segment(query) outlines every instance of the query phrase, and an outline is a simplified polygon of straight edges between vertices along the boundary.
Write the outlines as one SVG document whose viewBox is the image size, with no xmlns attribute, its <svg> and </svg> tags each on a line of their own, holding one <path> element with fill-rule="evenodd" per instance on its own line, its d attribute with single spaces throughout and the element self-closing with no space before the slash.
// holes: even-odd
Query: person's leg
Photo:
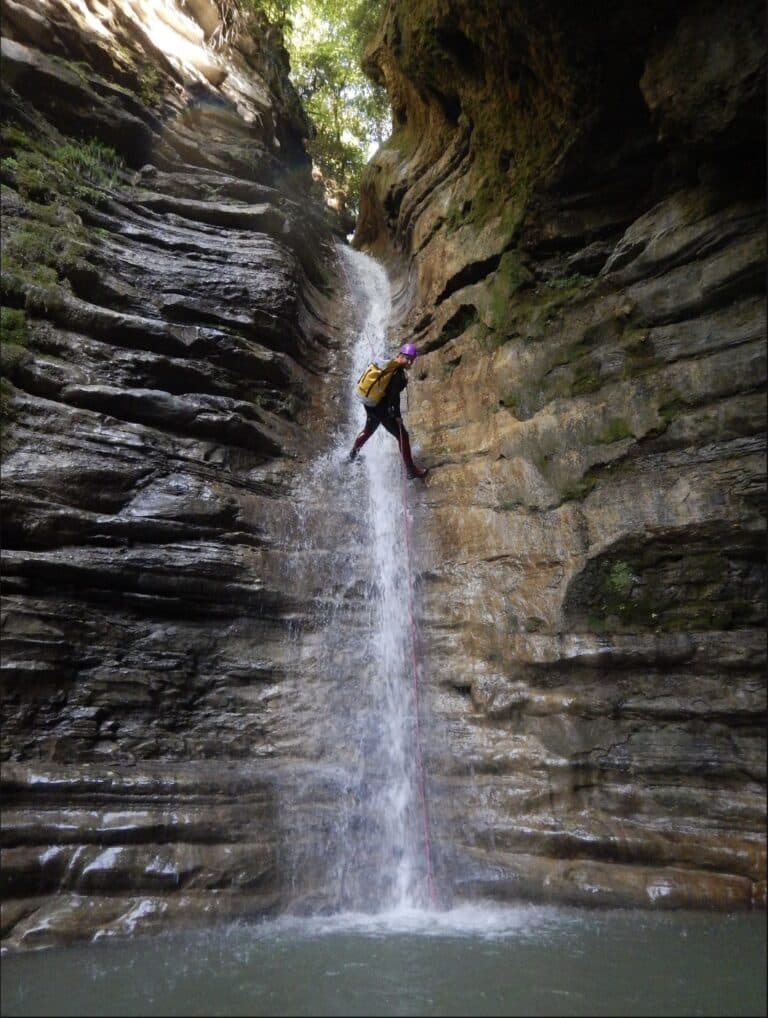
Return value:
<svg viewBox="0 0 768 1018">
<path fill-rule="evenodd" d="M 348 457 L 352 462 L 357 458 L 359 451 L 362 447 L 377 429 L 380 422 L 374 415 L 370 413 L 368 408 L 366 408 L 366 424 L 355 440 Z"/>
<path fill-rule="evenodd" d="M 397 440 L 400 448 L 401 455 L 410 478 L 424 478 L 428 472 L 426 469 L 418 467 L 413 463 L 409 437 L 408 433 L 403 424 L 401 418 L 390 418 L 381 422 L 389 433 L 393 435 Z"/>
</svg>

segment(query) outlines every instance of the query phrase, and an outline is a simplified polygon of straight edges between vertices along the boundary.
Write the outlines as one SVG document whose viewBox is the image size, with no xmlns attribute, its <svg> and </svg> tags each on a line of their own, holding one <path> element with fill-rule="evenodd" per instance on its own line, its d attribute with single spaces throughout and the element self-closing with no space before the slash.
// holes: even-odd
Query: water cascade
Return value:
<svg viewBox="0 0 768 1018">
<path fill-rule="evenodd" d="M 336 776 L 332 784 L 340 801 L 327 803 L 328 820 L 311 820 L 311 810 L 321 797 L 312 780 L 299 796 L 304 802 L 303 814 L 315 828 L 314 841 L 306 841 L 301 858 L 293 859 L 293 869 L 307 869 L 324 890 L 324 906 L 376 912 L 424 907 L 435 902 L 421 739 L 418 664 L 410 566 L 410 525 L 406 490 L 397 443 L 382 428 L 368 441 L 358 462 L 348 463 L 346 455 L 365 418 L 352 393 L 354 381 L 371 359 L 387 352 L 386 334 L 391 308 L 389 285 L 384 267 L 368 256 L 345 247 L 339 250 L 347 282 L 355 336 L 350 365 L 343 425 L 334 446 L 314 465 L 300 526 L 307 545 L 319 540 L 309 521 L 321 516 L 336 528 L 340 517 L 330 504 L 336 491 L 350 521 L 342 534 L 325 531 L 319 539 L 327 548 L 343 547 L 351 540 L 350 553 L 332 554 L 328 566 L 330 595 L 321 627 L 309 645 L 301 633 L 298 640 L 306 657 L 300 667 L 305 674 L 313 669 L 329 677 L 322 693 L 326 723 L 315 718 L 315 735 L 322 745 L 317 754 Z M 356 617 L 352 606 L 362 603 L 362 609 Z"/>
<path fill-rule="evenodd" d="M 366 522 L 372 556 L 372 576 L 375 582 L 371 640 L 371 650 L 376 666 L 373 675 L 371 717 L 360 720 L 370 728 L 369 753 L 365 757 L 373 788 L 377 788 L 375 808 L 382 821 L 383 863 L 390 860 L 384 876 L 388 883 L 385 900 L 393 906 L 424 905 L 433 895 L 426 800 L 424 790 L 417 663 L 411 586 L 408 506 L 404 493 L 403 470 L 396 444 L 380 429 L 364 448 L 363 463 L 368 501 Z M 390 287 L 383 266 L 367 256 L 345 248 L 341 253 L 347 264 L 353 293 L 359 295 L 365 316 L 353 354 L 353 375 L 356 379 L 371 358 L 386 352 L 385 340 L 391 309 Z M 350 419 L 358 425 L 362 414 L 356 403 L 351 408 Z"/>
</svg>

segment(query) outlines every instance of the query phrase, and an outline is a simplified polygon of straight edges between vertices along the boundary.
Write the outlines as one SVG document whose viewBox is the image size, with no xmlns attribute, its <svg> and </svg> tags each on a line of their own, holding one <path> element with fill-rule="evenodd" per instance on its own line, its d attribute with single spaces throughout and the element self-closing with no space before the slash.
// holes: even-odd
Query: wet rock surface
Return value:
<svg viewBox="0 0 768 1018">
<path fill-rule="evenodd" d="M 602 905 L 744 908 L 765 902 L 764 234 L 762 88 L 764 61 L 757 5 L 567 4 L 394 3 L 366 59 L 392 96 L 397 129 L 367 173 L 356 237 L 389 265 L 398 315 L 394 339 L 415 339 L 422 353 L 409 386 L 408 425 L 430 474 L 424 489 L 411 488 L 431 823 L 441 900 L 487 896 Z M 3 30 L 3 717 L 2 934 L 11 949 L 269 914 L 288 906 L 316 912 L 341 901 L 348 875 L 330 865 L 343 826 L 362 822 L 343 769 L 355 758 L 344 728 L 349 696 L 366 696 L 369 583 L 343 567 L 364 551 L 355 491 L 335 518 L 309 468 L 339 414 L 337 356 L 349 310 L 339 304 L 332 225 L 313 198 L 301 138 L 308 130 L 272 28 L 238 34 L 207 0 L 160 6 L 5 0 Z M 342 694 L 328 679 L 351 675 L 361 684 Z M 363 862 L 357 880 L 377 886 Z"/>
<path fill-rule="evenodd" d="M 21 4 L 8 0 L 3 18 L 3 607 L 2 932 L 8 946 L 25 948 L 188 923 L 269 914 L 288 900 L 284 845 L 295 825 L 279 816 L 277 789 L 293 779 L 293 759 L 312 752 L 312 729 L 278 705 L 298 699 L 289 635 L 325 579 L 285 580 L 299 473 L 324 439 L 317 420 L 332 413 L 340 323 L 334 226 L 314 193 L 301 139 L 310 129 L 287 78 L 287 59 L 272 28 L 259 19 L 207 47 L 202 36 L 223 29 L 214 4 Z"/>
<path fill-rule="evenodd" d="M 461 898 L 479 895 L 611 905 L 748 907 L 765 902 L 765 305 L 764 104 L 765 53 L 759 4 L 646 5 L 468 4 L 393 3 L 365 61 L 392 96 L 396 130 L 366 171 L 355 243 L 385 258 L 395 285 L 400 316 L 396 336 L 414 340 L 420 349 L 407 419 L 431 473 L 417 509 L 422 651 L 429 674 L 432 714 L 430 779 L 442 882 Z"/>
</svg>

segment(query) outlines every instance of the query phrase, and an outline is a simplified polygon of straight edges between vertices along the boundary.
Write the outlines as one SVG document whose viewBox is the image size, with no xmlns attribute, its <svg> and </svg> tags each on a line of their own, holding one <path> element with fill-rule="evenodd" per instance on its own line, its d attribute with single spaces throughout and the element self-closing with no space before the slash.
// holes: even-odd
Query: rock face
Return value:
<svg viewBox="0 0 768 1018">
<path fill-rule="evenodd" d="M 747 0 L 733 4 L 465 2 L 457 0 L 394 1 L 366 57 L 367 69 L 390 91 L 396 131 L 366 170 L 355 244 L 384 258 L 398 289 L 399 337 L 413 338 L 421 350 L 408 421 L 431 473 L 418 518 L 423 655 L 431 678 L 433 735 L 430 771 L 444 882 L 458 896 L 484 895 L 618 905 L 747 907 L 765 901 L 765 376 L 764 43 L 762 6 Z"/>
<path fill-rule="evenodd" d="M 3 593 L 3 931 L 14 945 L 35 946 L 94 932 L 119 933 L 171 919 L 265 913 L 284 898 L 275 792 L 280 760 L 291 755 L 299 724 L 282 725 L 273 701 L 292 696 L 284 681 L 287 632 L 300 613 L 299 595 L 285 582 L 284 536 L 295 522 L 291 490 L 319 441 L 314 423 L 327 400 L 338 337 L 339 310 L 331 311 L 336 259 L 332 225 L 314 194 L 302 139 L 311 130 L 287 78 L 287 58 L 266 22 L 225 23 L 207 0 L 180 6 L 147 2 L 25 4 L 8 0 L 3 11 Z"/>
<path fill-rule="evenodd" d="M 414 337 L 422 352 L 410 390 L 409 425 L 432 474 L 413 500 L 423 675 L 427 681 L 430 809 L 441 898 L 508 897 L 623 905 L 748 907 L 765 899 L 764 574 L 763 44 L 757 4 L 393 1 L 367 61 L 391 93 L 397 130 L 367 172 L 356 242 L 382 257 L 396 286 L 397 334 Z M 345 745 L 345 707 L 365 686 L 339 692 L 328 676 L 364 674 L 370 584 L 340 567 L 361 552 L 356 503 L 332 512 L 311 463 L 340 419 L 341 352 L 355 311 L 338 299 L 334 227 L 315 198 L 301 139 L 311 130 L 287 81 L 286 54 L 266 21 L 233 19 L 231 5 L 145 0 L 4 0 L 2 41 L 3 789 L 2 934 L 11 948 L 187 923 L 337 903 L 349 874 L 330 864 L 340 830 L 361 824 L 343 773 L 367 747 Z"/>
</svg>

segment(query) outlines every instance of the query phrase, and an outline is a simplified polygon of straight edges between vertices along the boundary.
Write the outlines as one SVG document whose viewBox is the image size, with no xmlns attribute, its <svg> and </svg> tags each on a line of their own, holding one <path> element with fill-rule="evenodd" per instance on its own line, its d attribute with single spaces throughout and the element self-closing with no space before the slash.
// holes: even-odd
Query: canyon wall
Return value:
<svg viewBox="0 0 768 1018">
<path fill-rule="evenodd" d="M 626 905 L 746 907 L 765 900 L 765 228 L 764 13 L 759 3 L 591 3 L 394 0 L 365 58 L 366 69 L 390 92 L 396 129 L 365 172 L 355 244 L 382 257 L 395 281 L 399 316 L 394 338 L 414 340 L 420 349 L 407 419 L 430 474 L 418 511 L 422 651 L 431 686 L 433 819 L 445 885 L 455 894 Z"/>
<path fill-rule="evenodd" d="M 293 90 L 281 38 L 264 19 L 223 19 L 213 2 L 3 2 L 2 58 L 3 351 L 2 356 L 3 607 L 2 930 L 9 943 L 35 947 L 71 937 L 118 934 L 172 920 L 265 914 L 285 900 L 286 866 L 276 794 L 283 763 L 312 744 L 307 722 L 289 714 L 296 678 L 287 665 L 291 632 L 309 612 L 318 584 L 305 570 L 300 591 L 285 573 L 299 474 L 324 440 L 316 421 L 330 417 L 341 312 L 334 304 L 336 227 L 315 193 L 302 139 L 312 130 Z"/>
<path fill-rule="evenodd" d="M 764 41 L 758 4 L 498 2 L 392 0 L 365 64 L 391 95 L 396 130 L 366 170 L 355 242 L 387 265 L 397 305 L 391 340 L 414 339 L 422 353 L 411 374 L 406 419 L 429 479 L 410 485 L 433 855 L 442 903 L 486 897 L 607 905 L 748 907 L 765 902 L 764 215 Z M 358 309 L 343 299 L 335 245 L 341 232 L 314 191 L 302 140 L 312 131 L 291 88 L 280 36 L 266 21 L 205 0 L 3 0 L 2 81 L 2 687 L 2 928 L 7 947 L 32 948 L 68 940 L 337 904 L 344 873 L 328 863 L 358 819 L 346 785 L 345 709 L 367 682 L 365 624 L 376 577 L 345 585 L 363 538 L 353 485 L 332 502 L 313 466 L 346 421 L 342 391 Z"/>
</svg>

